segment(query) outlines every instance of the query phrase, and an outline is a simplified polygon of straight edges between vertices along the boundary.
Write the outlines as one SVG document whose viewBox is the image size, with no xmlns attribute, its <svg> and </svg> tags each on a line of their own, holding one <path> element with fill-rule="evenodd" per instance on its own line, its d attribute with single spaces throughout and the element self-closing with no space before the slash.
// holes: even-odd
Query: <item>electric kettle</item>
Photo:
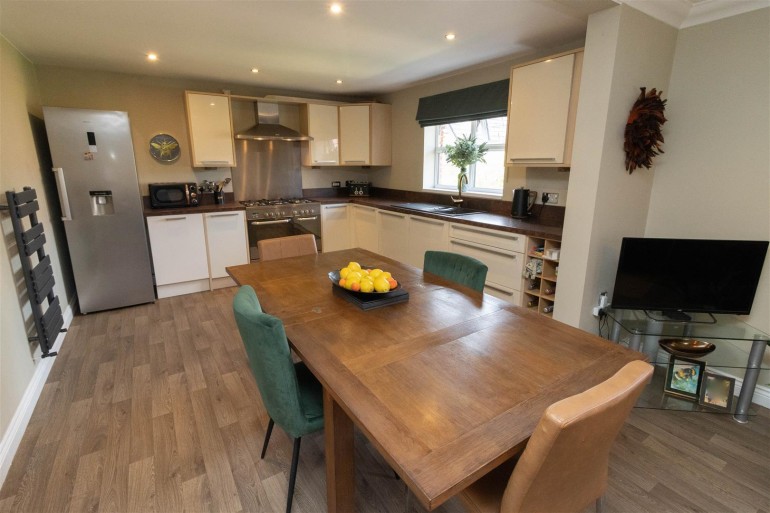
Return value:
<svg viewBox="0 0 770 513">
<path fill-rule="evenodd" d="M 521 188 L 513 189 L 513 194 L 512 209 L 511 214 L 513 218 L 524 219 L 531 215 L 532 207 L 534 206 L 537 195 L 537 191 L 530 191 L 529 189 Z"/>
</svg>

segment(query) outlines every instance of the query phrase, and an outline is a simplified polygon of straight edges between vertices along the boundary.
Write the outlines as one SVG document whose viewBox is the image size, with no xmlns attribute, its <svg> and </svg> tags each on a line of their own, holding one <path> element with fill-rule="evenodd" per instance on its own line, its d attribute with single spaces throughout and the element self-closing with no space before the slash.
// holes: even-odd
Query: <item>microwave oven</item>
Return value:
<svg viewBox="0 0 770 513">
<path fill-rule="evenodd" d="M 194 183 L 150 183 L 149 188 L 150 202 L 152 208 L 170 208 L 191 207 L 199 205 L 198 186 Z"/>
</svg>

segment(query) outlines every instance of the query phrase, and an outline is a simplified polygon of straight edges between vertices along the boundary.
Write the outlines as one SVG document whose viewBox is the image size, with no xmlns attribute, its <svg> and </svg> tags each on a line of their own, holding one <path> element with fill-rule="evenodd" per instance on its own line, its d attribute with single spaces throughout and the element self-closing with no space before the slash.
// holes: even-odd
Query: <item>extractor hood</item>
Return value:
<svg viewBox="0 0 770 513">
<path fill-rule="evenodd" d="M 236 139 L 264 141 L 282 140 L 283 141 L 309 141 L 314 139 L 310 136 L 304 135 L 295 130 L 280 124 L 279 113 L 279 105 L 276 103 L 262 102 L 256 102 L 255 105 L 257 124 L 253 127 L 234 135 Z"/>
</svg>

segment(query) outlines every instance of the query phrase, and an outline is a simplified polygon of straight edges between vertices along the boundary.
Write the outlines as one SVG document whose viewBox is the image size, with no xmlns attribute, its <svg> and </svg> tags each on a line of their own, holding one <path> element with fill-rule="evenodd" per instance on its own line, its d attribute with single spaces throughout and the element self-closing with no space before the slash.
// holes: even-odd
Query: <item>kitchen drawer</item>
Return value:
<svg viewBox="0 0 770 513">
<path fill-rule="evenodd" d="M 487 229 L 478 227 L 453 223 L 450 225 L 449 238 L 456 239 L 492 247 L 512 252 L 525 253 L 526 237 L 520 234 Z"/>
<path fill-rule="evenodd" d="M 523 254 L 508 251 L 474 242 L 455 239 L 450 239 L 449 245 L 452 252 L 476 258 L 488 266 L 488 272 L 486 281 L 488 285 L 501 287 L 505 290 L 519 291 L 521 287 L 521 279 L 523 268 Z"/>
</svg>

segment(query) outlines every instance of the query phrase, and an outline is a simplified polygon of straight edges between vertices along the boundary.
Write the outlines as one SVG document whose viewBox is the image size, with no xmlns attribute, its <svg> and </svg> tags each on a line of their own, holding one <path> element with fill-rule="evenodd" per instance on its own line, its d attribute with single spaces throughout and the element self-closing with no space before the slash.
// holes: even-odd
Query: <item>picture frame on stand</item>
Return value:
<svg viewBox="0 0 770 513">
<path fill-rule="evenodd" d="M 700 397 L 701 387 L 705 370 L 705 362 L 701 361 L 672 355 L 669 360 L 668 368 L 664 385 L 664 393 L 670 395 L 698 402 Z"/>
<path fill-rule="evenodd" d="M 708 408 L 725 412 L 731 412 L 733 403 L 735 386 L 735 378 L 709 372 L 705 372 L 701 386 L 699 397 L 699 404 Z"/>
</svg>

